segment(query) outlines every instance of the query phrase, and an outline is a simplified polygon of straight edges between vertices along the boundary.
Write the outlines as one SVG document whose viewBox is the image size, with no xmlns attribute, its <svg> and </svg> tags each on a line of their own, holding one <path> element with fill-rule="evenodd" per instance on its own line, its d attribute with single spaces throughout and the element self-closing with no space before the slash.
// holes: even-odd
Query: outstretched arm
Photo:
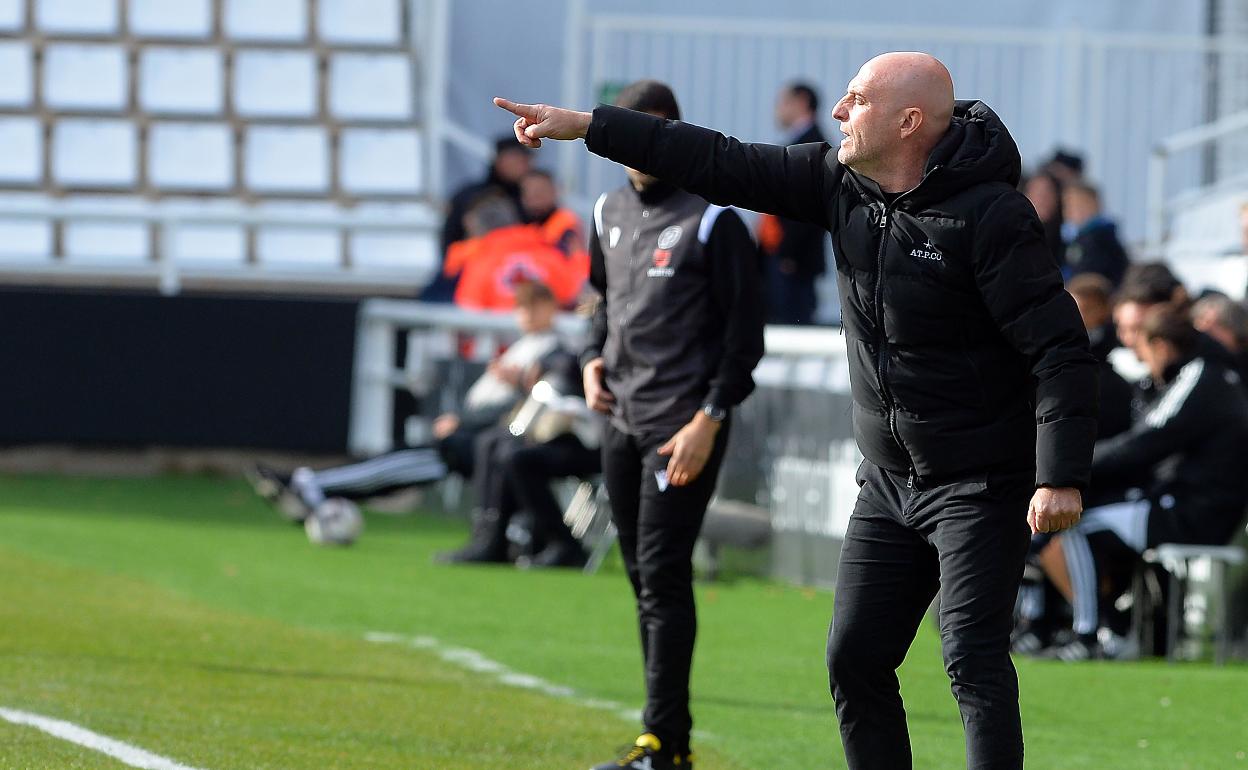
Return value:
<svg viewBox="0 0 1248 770">
<path fill-rule="evenodd" d="M 823 142 L 786 147 L 741 142 L 712 130 L 679 121 L 669 121 L 648 114 L 615 107 L 600 106 L 592 114 L 543 105 L 520 104 L 496 97 L 493 103 L 517 116 L 514 126 L 517 141 L 528 147 L 540 147 L 542 139 L 572 140 L 584 139 L 592 152 L 671 183 L 721 205 L 732 205 L 827 226 L 825 178 L 840 166 L 828 167 L 824 161 L 830 146 Z"/>
</svg>

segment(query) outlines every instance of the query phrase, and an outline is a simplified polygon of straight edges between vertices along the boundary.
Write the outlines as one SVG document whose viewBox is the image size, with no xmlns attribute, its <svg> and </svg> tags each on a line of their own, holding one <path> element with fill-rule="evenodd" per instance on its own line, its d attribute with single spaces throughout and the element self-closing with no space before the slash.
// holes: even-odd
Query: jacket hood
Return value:
<svg viewBox="0 0 1248 770">
<path fill-rule="evenodd" d="M 1020 181 L 1022 165 L 1017 145 L 1002 121 L 987 105 L 977 100 L 960 100 L 955 103 L 954 114 L 949 129 L 930 154 L 927 165 L 930 175 L 928 183 L 933 192 L 945 195 L 982 183 L 1001 182 L 1016 188 Z"/>
</svg>

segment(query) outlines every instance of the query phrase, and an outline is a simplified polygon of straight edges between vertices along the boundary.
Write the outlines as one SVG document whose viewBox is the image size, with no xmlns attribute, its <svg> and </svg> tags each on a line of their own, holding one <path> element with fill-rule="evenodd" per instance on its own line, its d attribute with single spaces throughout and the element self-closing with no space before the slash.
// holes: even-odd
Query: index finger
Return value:
<svg viewBox="0 0 1248 770">
<path fill-rule="evenodd" d="M 537 118 L 535 105 L 517 103 L 501 97 L 493 97 L 493 104 L 518 116 L 528 118 Z"/>
</svg>

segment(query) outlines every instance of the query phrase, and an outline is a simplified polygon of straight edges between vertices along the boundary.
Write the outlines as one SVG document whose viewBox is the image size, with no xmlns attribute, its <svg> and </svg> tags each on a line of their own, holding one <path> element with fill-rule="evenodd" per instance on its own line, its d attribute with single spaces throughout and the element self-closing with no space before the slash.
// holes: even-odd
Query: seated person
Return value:
<svg viewBox="0 0 1248 770">
<path fill-rule="evenodd" d="M 600 418 L 586 407 L 577 357 L 562 350 L 549 355 L 542 381 L 534 386 L 528 400 L 516 410 L 509 425 L 493 429 L 480 437 L 477 444 L 478 461 L 473 481 L 478 507 L 472 540 L 460 550 L 438 555 L 441 561 L 453 563 L 502 562 L 509 561 L 507 527 L 518 510 L 527 510 L 533 519 L 534 554 L 529 565 L 537 567 L 582 567 L 587 557 L 563 520 L 563 513 L 551 489 L 551 482 L 562 478 L 590 476 L 601 472 L 599 441 Z"/>
<path fill-rule="evenodd" d="M 328 497 L 365 498 L 416 485 L 433 483 L 453 472 L 470 479 L 474 471 L 476 441 L 483 431 L 501 423 L 524 396 L 523 375 L 560 345 L 553 326 L 559 308 L 551 291 L 541 283 L 526 283 L 516 288 L 515 319 L 522 336 L 494 361 L 467 392 L 461 412 L 440 415 L 433 423 L 434 444 L 395 451 L 357 463 L 315 471 L 305 467 L 296 469 L 288 478 L 265 466 L 256 466 L 252 481 L 257 493 L 278 505 L 289 518 L 299 521 Z"/>
<path fill-rule="evenodd" d="M 1093 273 L 1083 273 L 1067 281 L 1067 290 L 1074 298 L 1089 337 L 1091 353 L 1100 361 L 1099 392 L 1098 439 L 1106 439 L 1130 430 L 1133 420 L 1134 388 L 1115 371 L 1107 357 L 1119 343 L 1111 314 L 1111 286 L 1107 278 Z M 1062 598 L 1047 580 L 1026 579 L 1020 589 L 1019 618 L 1012 644 L 1013 652 L 1034 655 L 1048 646 L 1065 619 L 1058 614 L 1062 608 Z M 1101 501 L 1110 502 L 1120 499 L 1124 489 L 1138 482 L 1133 476 L 1120 479 L 1100 478 L 1084 495 L 1084 507 L 1093 507 Z M 1035 563 L 1040 553 L 1053 537 L 1049 533 L 1033 534 L 1030 560 Z"/>
<path fill-rule="evenodd" d="M 1095 273 L 1086 273 L 1073 277 L 1067 284 L 1067 290 L 1074 298 L 1089 337 L 1091 353 L 1101 362 L 1099 388 L 1098 438 L 1108 438 L 1128 430 L 1132 425 L 1131 404 L 1132 395 L 1131 387 L 1113 368 L 1109 361 L 1109 354 L 1119 346 L 1117 331 L 1112 320 L 1111 285 L 1107 279 Z"/>
<path fill-rule="evenodd" d="M 1126 433 L 1096 442 L 1092 468 L 1093 484 L 1101 476 L 1148 468 L 1152 480 L 1145 489 L 1127 492 L 1119 502 L 1089 508 L 1076 526 L 1054 538 L 1041 554 L 1041 564 L 1049 580 L 1073 604 L 1075 639 L 1053 653 L 1066 661 L 1112 654 L 1108 649 L 1121 646 L 1122 640 L 1109 635 L 1099 644 L 1096 636 L 1101 616 L 1101 586 L 1107 560 L 1115 550 L 1138 554 L 1163 542 L 1226 545 L 1239 527 L 1248 501 L 1248 474 L 1243 473 L 1243 458 L 1248 455 L 1248 399 L 1236 373 L 1219 362 L 1198 355 L 1198 336 L 1184 312 L 1165 306 L 1150 310 L 1140 329 L 1136 351 L 1158 386 L 1158 397 L 1142 420 Z"/>
<path fill-rule="evenodd" d="M 1248 307 L 1219 292 L 1209 292 L 1202 295 L 1192 306 L 1192 318 L 1195 328 L 1225 349 L 1228 361 L 1248 384 Z"/>
</svg>

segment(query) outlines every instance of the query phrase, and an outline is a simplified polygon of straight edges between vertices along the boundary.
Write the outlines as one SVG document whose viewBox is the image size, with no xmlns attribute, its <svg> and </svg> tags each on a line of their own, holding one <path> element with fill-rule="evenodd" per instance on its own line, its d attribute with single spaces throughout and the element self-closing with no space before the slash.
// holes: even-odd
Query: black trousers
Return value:
<svg viewBox="0 0 1248 770">
<path fill-rule="evenodd" d="M 857 478 L 861 488 L 841 552 L 834 607 L 827 652 L 831 688 L 850 770 L 902 770 L 913 767 L 905 714 L 896 673 L 935 594 L 940 593 L 939 624 L 946 671 L 961 712 L 966 740 L 967 767 L 976 770 L 1019 770 L 1024 763 L 1017 677 L 1009 653 L 1012 613 L 1030 538 L 1025 514 L 1034 488 L 1034 471 L 980 474 L 942 483 L 916 483 L 864 461 Z"/>
<path fill-rule="evenodd" d="M 572 434 L 561 435 L 541 444 L 531 444 L 514 435 L 505 426 L 488 429 L 476 439 L 473 484 L 481 518 L 478 535 L 500 550 L 506 548 L 506 528 L 519 509 L 527 509 L 535 521 L 535 547 L 539 549 L 556 541 L 571 542 L 575 539 L 563 520 L 561 509 L 551 489 L 551 482 L 561 478 L 597 474 L 601 468 L 601 452 L 588 449 Z"/>
<path fill-rule="evenodd" d="M 689 485 L 660 490 L 655 476 L 669 461 L 656 452 L 670 437 L 670 433 L 633 435 L 608 426 L 603 443 L 603 471 L 623 558 L 636 599 L 647 690 L 643 720 L 646 730 L 659 737 L 664 746 L 679 752 L 687 750 L 693 720 L 689 710 L 689 680 L 696 633 L 696 614 L 692 582 L 692 554 L 710 498 L 713 494 L 730 429 L 726 421 L 718 434 L 711 458 L 697 479 Z"/>
<path fill-rule="evenodd" d="M 582 477 L 601 473 L 602 456 L 600 451 L 588 449 L 574 434 L 564 434 L 542 444 L 527 445 L 515 450 L 503 468 L 504 477 L 518 507 L 527 510 L 533 516 L 536 529 L 534 535 L 543 546 L 558 542 L 575 542 L 574 537 L 563 519 L 563 512 L 551 488 L 552 481 L 567 477 Z"/>
</svg>

